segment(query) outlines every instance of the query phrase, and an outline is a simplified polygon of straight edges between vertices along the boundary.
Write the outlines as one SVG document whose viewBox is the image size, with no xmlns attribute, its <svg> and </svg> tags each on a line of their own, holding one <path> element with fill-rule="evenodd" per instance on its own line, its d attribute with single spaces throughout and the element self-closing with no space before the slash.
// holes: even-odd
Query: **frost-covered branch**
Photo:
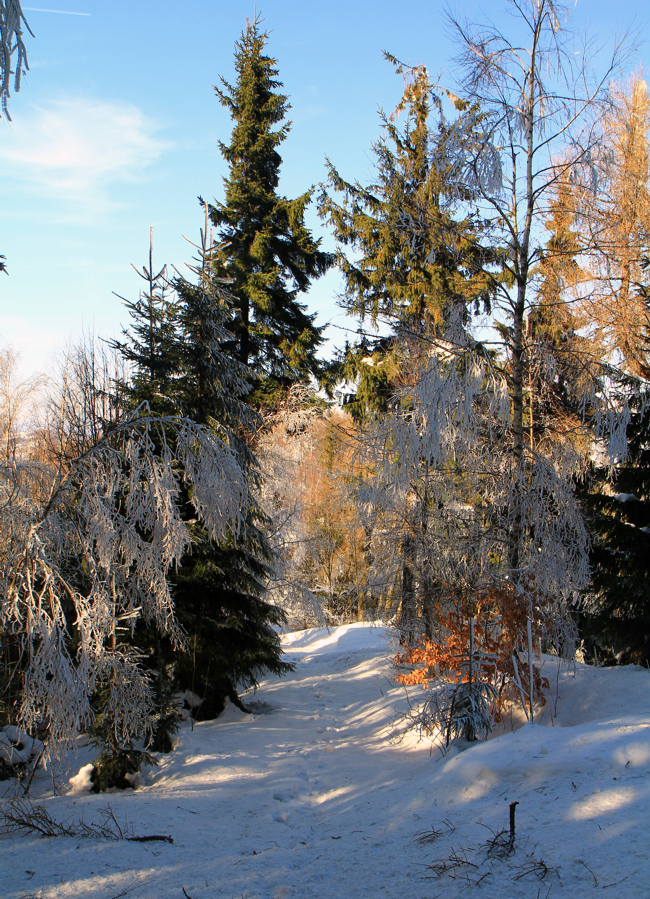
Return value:
<svg viewBox="0 0 650 899">
<path fill-rule="evenodd" d="M 123 742 L 148 729 L 152 688 L 139 664 L 136 650 L 115 641 L 120 627 L 132 629 L 139 618 L 152 623 L 176 645 L 183 645 L 184 634 L 176 619 L 168 575 L 190 548 L 192 540 L 185 510 L 187 503 L 215 541 L 239 534 L 249 501 L 247 479 L 234 452 L 211 431 L 186 419 L 152 417 L 144 405 L 114 426 L 86 450 L 57 469 L 53 467 L 49 495 L 41 500 L 32 478 L 40 473 L 22 469 L 19 483 L 12 467 L 1 467 L 2 488 L 13 497 L 1 510 L 3 569 L 0 621 L 3 632 L 18 640 L 26 659 L 19 721 L 28 731 L 45 721 L 53 744 L 67 741 L 92 721 L 91 696 L 102 686 L 110 688 L 108 706 Z"/>
<path fill-rule="evenodd" d="M 21 83 L 21 77 L 28 68 L 26 50 L 23 40 L 23 25 L 33 35 L 25 18 L 21 7 L 20 0 L 0 0 L 0 95 L 2 107 L 2 112 L 10 122 L 7 103 L 10 92 L 11 75 L 14 74 L 14 91 L 19 91 Z M 16 56 L 13 70 L 12 68 L 12 56 Z"/>
</svg>

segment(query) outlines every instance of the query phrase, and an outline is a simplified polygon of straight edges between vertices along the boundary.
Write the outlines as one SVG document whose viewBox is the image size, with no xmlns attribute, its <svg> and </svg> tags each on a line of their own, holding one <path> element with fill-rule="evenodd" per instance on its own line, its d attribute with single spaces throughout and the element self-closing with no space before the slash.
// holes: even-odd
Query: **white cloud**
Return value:
<svg viewBox="0 0 650 899">
<path fill-rule="evenodd" d="M 135 106 L 77 97 L 52 100 L 48 105 L 34 106 L 31 114 L 17 120 L 0 137 L 0 155 L 6 173 L 37 191 L 78 204 L 93 206 L 95 213 L 115 205 L 111 198 L 111 186 L 144 180 L 148 166 L 157 161 L 169 144 L 158 137 L 159 125 Z"/>
</svg>

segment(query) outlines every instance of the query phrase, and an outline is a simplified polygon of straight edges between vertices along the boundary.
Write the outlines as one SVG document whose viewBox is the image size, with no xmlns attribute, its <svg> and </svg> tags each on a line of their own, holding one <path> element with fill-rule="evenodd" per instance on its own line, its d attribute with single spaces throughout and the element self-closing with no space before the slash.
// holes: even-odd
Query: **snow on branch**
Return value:
<svg viewBox="0 0 650 899">
<path fill-rule="evenodd" d="M 213 540 L 239 534 L 249 501 L 247 481 L 235 453 L 211 431 L 184 418 L 153 418 L 144 405 L 111 428 L 96 442 L 53 474 L 47 494 L 39 483 L 43 466 L 4 463 L 0 469 L 0 525 L 4 574 L 1 587 L 0 627 L 18 641 L 27 659 L 20 722 L 27 731 L 46 723 L 52 744 L 67 742 L 94 718 L 89 699 L 100 688 L 109 688 L 109 706 L 124 741 L 146 731 L 150 721 L 151 688 L 134 647 L 118 643 L 115 636 L 123 628 L 133 629 L 139 618 L 152 623 L 178 646 L 184 644 L 184 634 L 176 619 L 168 575 L 192 546 L 185 507 L 189 503 Z"/>
<path fill-rule="evenodd" d="M 10 122 L 12 120 L 8 112 L 7 102 L 9 95 L 11 77 L 14 73 L 14 91 L 19 92 L 22 74 L 28 69 L 26 49 L 23 40 L 23 22 L 29 33 L 33 36 L 24 16 L 19 0 L 0 0 L 0 95 L 2 106 L 2 112 Z M 12 57 L 16 54 L 15 69 L 12 69 Z"/>
<path fill-rule="evenodd" d="M 610 450 L 620 450 L 619 437 L 625 434 L 626 408 L 593 387 L 582 421 L 574 421 L 575 433 L 549 436 L 517 457 L 513 452 L 511 401 L 507 376 L 479 346 L 443 351 L 439 348 L 424 355 L 419 369 L 404 382 L 396 396 L 391 414 L 372 424 L 364 451 L 370 470 L 357 495 L 370 518 L 381 516 L 384 546 L 374 545 L 373 552 L 384 579 L 389 569 L 395 574 L 386 588 L 403 601 L 404 587 L 397 586 L 407 568 L 413 572 L 415 594 L 422 595 L 437 589 L 452 590 L 454 595 L 479 596 L 492 589 L 513 591 L 526 602 L 540 627 L 568 646 L 574 634 L 570 611 L 589 581 L 589 539 L 575 494 L 575 483 L 588 463 L 596 437 L 609 441 Z"/>
</svg>

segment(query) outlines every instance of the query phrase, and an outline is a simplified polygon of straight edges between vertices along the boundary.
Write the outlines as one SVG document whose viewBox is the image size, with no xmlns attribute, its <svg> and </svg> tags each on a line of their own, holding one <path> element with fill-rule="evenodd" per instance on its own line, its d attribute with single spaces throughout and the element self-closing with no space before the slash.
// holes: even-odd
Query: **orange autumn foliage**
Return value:
<svg viewBox="0 0 650 899">
<path fill-rule="evenodd" d="M 526 632 L 531 603 L 508 587 L 489 589 L 471 601 L 447 591 L 439 599 L 435 610 L 436 634 L 432 637 L 421 636 L 414 645 L 397 654 L 394 660 L 399 667 L 412 669 L 396 676 L 396 681 L 407 686 L 421 684 L 426 690 L 430 682 L 440 680 L 456 683 L 468 682 L 469 677 L 470 619 L 474 619 L 473 679 L 487 680 L 497 688 L 499 699 L 495 717 L 497 721 L 504 701 L 513 697 L 511 686 L 519 677 L 524 693 L 528 691 L 528 663 L 518 665 L 516 673 L 513 658 Z M 541 677 L 538 667 L 533 665 L 533 688 L 536 699 L 544 704 L 543 689 L 548 687 L 548 681 Z M 542 631 L 540 617 L 536 616 L 533 626 L 534 640 Z"/>
</svg>

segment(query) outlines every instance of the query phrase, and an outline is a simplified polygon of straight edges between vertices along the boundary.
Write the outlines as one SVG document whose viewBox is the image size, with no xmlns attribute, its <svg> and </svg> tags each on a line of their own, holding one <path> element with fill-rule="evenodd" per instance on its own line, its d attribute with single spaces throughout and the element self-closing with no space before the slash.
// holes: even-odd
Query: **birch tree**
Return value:
<svg viewBox="0 0 650 899">
<path fill-rule="evenodd" d="M 526 534 L 525 511 L 527 490 L 541 468 L 551 464 L 562 478 L 572 477 L 581 466 L 578 440 L 559 441 L 542 456 L 530 442 L 530 430 L 526 426 L 525 394 L 534 345 L 527 335 L 526 318 L 540 305 L 539 265 L 544 249 L 542 226 L 559 186 L 593 158 L 600 138 L 596 120 L 609 107 L 608 82 L 625 54 L 619 41 L 598 76 L 590 68 L 590 47 L 565 26 L 566 11 L 551 0 L 514 0 L 509 5 L 515 22 L 509 33 L 491 23 L 478 27 L 451 15 L 449 21 L 458 38 L 460 85 L 465 97 L 478 106 L 483 126 L 483 139 L 467 141 L 461 129 L 446 142 L 446 151 L 455 155 L 458 183 L 473 188 L 475 200 L 489 217 L 502 252 L 500 264 L 508 277 L 496 285 L 497 314 L 504 317 L 501 329 L 507 363 L 502 370 L 508 392 L 511 415 L 508 438 L 512 480 L 519 485 L 513 496 L 513 516 L 508 549 L 509 576 L 522 588 L 527 577 L 521 549 Z M 605 398 L 596 377 L 573 386 L 585 420 Z M 599 434 L 615 419 L 615 408 L 602 408 L 596 427 Z M 614 452 L 624 452 L 624 429 L 620 425 L 611 432 Z"/>
<path fill-rule="evenodd" d="M 449 16 L 459 41 L 459 87 L 446 93 L 460 113 L 431 146 L 432 166 L 445 171 L 447 196 L 455 197 L 460 209 L 473 205 L 497 251 L 484 270 L 492 275 L 494 348 L 470 331 L 419 335 L 423 348 L 404 347 L 412 372 L 395 397 L 390 416 L 374 425 L 368 441 L 376 477 L 366 485 L 365 500 L 371 507 L 404 509 L 416 546 L 401 540 L 402 554 L 409 546 L 409 567 L 414 573 L 410 593 L 433 591 L 431 636 L 442 641 L 448 640 L 449 607 L 470 622 L 483 615 L 484 635 L 498 640 L 502 674 L 516 677 L 516 649 L 529 646 L 529 714 L 533 704 L 532 635 L 547 636 L 560 652 L 572 653 L 576 634 L 571 612 L 589 581 L 588 538 L 575 493 L 575 480 L 584 473 L 596 443 L 610 460 L 625 457 L 628 412 L 624 397 L 614 397 L 606 371 L 584 341 L 571 341 L 572 366 L 561 355 L 540 315 L 551 316 L 550 305 L 567 300 L 563 286 L 553 298 L 548 256 L 554 256 L 555 275 L 563 279 L 576 253 L 570 242 L 558 239 L 547 246 L 543 227 L 575 172 L 589 167 L 598 147 L 599 131 L 595 121 L 611 101 L 606 86 L 621 54 L 617 47 L 599 78 L 591 76 L 582 52 L 580 69 L 574 65 L 579 45 L 560 19 L 562 11 L 550 0 L 512 1 L 513 28 L 507 33 L 491 23 L 478 27 Z M 409 502 L 418 507 L 419 531 L 408 521 Z M 466 646 L 470 664 L 458 664 L 464 679 L 472 668 L 473 648 Z M 410 230 L 425 235 L 416 216 Z M 548 403 L 534 401 L 534 392 L 547 399 L 556 394 Z"/>
<path fill-rule="evenodd" d="M 179 648 L 187 641 L 176 617 L 169 576 L 192 545 L 192 534 L 179 499 L 191 503 L 196 518 L 215 542 L 240 531 L 249 499 L 247 478 L 237 455 L 212 431 L 185 418 L 152 416 L 146 404 L 130 412 L 101 419 L 97 386 L 82 379 L 93 367 L 72 359 L 65 368 L 66 378 L 51 409 L 56 437 L 47 463 L 2 461 L 0 523 L 2 566 L 0 617 L 4 643 L 15 647 L 9 681 L 15 699 L 6 712 L 27 731 L 46 727 L 51 748 L 66 743 L 93 722 L 92 695 L 102 688 L 107 694 L 107 709 L 113 721 L 117 741 L 122 745 L 152 729 L 152 685 L 134 646 L 117 640 L 120 630 L 132 630 L 139 619 L 153 624 Z"/>
</svg>

